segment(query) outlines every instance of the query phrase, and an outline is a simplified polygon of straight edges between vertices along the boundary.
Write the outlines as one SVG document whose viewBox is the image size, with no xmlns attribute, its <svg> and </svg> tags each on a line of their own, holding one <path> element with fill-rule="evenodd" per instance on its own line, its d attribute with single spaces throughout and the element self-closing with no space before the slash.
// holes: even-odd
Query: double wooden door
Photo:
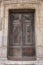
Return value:
<svg viewBox="0 0 43 65">
<path fill-rule="evenodd" d="M 10 13 L 9 18 L 9 28 L 8 41 L 8 58 L 18 60 L 19 60 L 23 59 L 21 60 L 25 59 L 25 60 L 30 58 L 28 57 L 34 57 L 35 55 L 35 44 L 34 39 L 35 41 L 34 32 L 34 13 L 32 12 L 27 13 L 23 13 L 19 12 L 21 13 L 15 12 L 17 13 L 14 12 Z"/>
</svg>

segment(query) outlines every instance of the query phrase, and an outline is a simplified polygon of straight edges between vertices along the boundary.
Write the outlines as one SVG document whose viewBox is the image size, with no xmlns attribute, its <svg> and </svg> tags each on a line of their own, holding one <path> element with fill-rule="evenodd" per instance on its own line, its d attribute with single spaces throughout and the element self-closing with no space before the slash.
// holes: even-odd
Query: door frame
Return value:
<svg viewBox="0 0 43 65">
<path fill-rule="evenodd" d="M 36 31 L 39 30 L 39 8 L 39 4 L 34 4 L 30 3 L 32 4 L 25 3 L 21 4 L 21 3 L 17 4 L 4 4 L 4 13 L 3 26 L 4 26 L 3 31 L 4 35 L 3 33 L 3 45 L 5 49 L 6 52 L 4 54 L 6 55 L 2 57 L 5 58 L 8 60 L 7 57 L 7 45 L 8 33 L 8 10 L 11 9 L 35 9 L 35 39 L 36 45 L 35 43 L 36 47 L 36 58 L 38 58 L 39 51 L 38 53 L 37 51 L 38 47 L 37 49 L 37 44 L 41 44 L 37 42 L 39 41 L 37 40 L 41 41 L 37 38 L 39 37 L 38 34 L 41 33 Z M 37 23 L 38 25 L 36 25 Z M 5 40 L 6 40 L 6 41 L 5 42 Z"/>
</svg>

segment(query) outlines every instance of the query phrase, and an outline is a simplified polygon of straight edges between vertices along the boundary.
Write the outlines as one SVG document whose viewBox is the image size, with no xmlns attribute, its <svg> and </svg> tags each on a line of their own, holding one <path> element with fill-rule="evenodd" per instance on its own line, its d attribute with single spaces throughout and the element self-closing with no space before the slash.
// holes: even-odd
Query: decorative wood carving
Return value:
<svg viewBox="0 0 43 65">
<path fill-rule="evenodd" d="M 16 12 L 12 12 L 10 13 L 9 22 L 9 37 L 8 35 L 9 39 L 8 37 L 9 44 L 8 49 L 9 47 L 8 51 L 8 55 L 12 57 L 17 59 L 18 57 L 18 59 L 24 57 L 30 57 L 28 56 L 32 57 L 30 56 L 35 56 L 35 48 L 34 35 L 34 12 L 27 12 L 29 13 L 25 12 L 18 12 L 20 13 Z"/>
</svg>

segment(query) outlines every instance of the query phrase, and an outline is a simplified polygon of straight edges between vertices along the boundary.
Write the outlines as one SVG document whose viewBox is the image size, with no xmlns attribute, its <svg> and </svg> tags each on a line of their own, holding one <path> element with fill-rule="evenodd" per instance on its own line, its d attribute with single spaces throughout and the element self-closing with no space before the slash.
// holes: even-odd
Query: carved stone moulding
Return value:
<svg viewBox="0 0 43 65">
<path fill-rule="evenodd" d="M 4 64 L 7 65 L 36 65 L 34 64 Z"/>
<path fill-rule="evenodd" d="M 4 4 L 16 3 L 38 3 L 40 1 L 36 0 L 3 0 Z"/>
</svg>

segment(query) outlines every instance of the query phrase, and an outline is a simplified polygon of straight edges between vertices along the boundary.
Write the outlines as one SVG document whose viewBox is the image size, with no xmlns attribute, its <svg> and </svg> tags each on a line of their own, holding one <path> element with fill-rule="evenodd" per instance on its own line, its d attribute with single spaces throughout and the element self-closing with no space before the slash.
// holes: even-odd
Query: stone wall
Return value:
<svg viewBox="0 0 43 65">
<path fill-rule="evenodd" d="M 1 0 L 0 3 L 0 65 L 16 65 L 14 64 L 19 65 L 23 65 L 21 64 L 28 65 L 43 65 L 43 1 L 39 0 L 41 1 L 37 0 Z M 36 60 L 32 61 L 12 61 L 7 59 L 7 43 L 8 29 L 8 10 L 11 9 L 31 9 L 29 8 L 34 9 L 35 9 L 35 33 L 36 47 Z"/>
</svg>

